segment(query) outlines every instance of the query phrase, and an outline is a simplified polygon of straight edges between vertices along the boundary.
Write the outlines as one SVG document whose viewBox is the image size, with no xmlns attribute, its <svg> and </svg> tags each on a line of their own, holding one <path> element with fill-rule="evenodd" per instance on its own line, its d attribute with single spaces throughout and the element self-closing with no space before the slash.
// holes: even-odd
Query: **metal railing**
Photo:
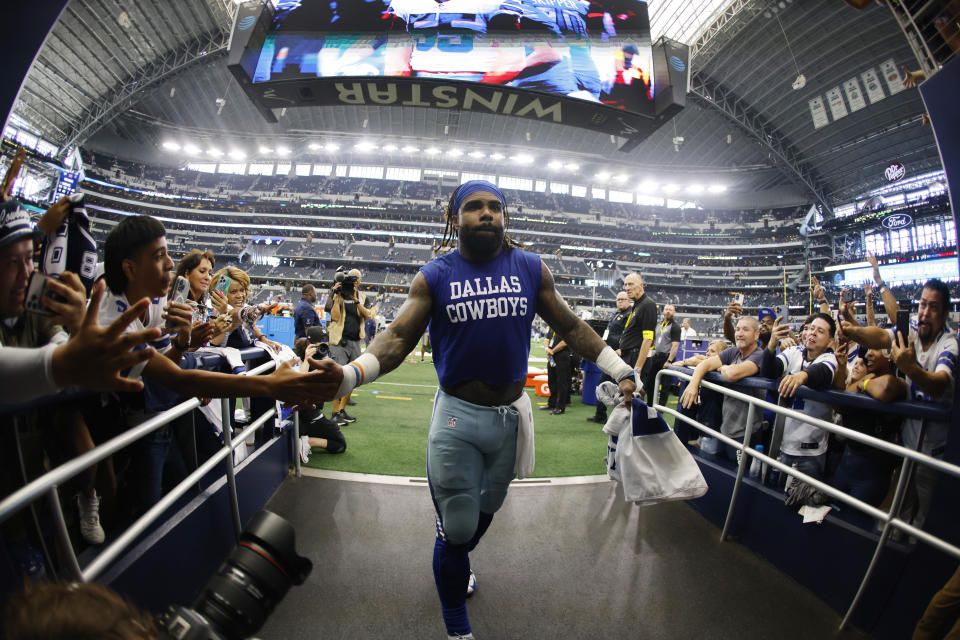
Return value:
<svg viewBox="0 0 960 640">
<path fill-rule="evenodd" d="M 659 403 L 660 382 L 663 375 L 689 381 L 693 376 L 678 369 L 664 369 L 655 374 L 653 408 L 661 413 L 668 414 L 734 448 L 739 452 L 736 476 L 720 540 L 727 540 L 743 478 L 752 457 L 786 475 L 795 477 L 831 497 L 864 513 L 882 523 L 882 531 L 871 559 L 859 587 L 838 628 L 845 629 L 873 574 L 882 551 L 894 529 L 904 532 L 960 560 L 960 548 L 936 536 L 930 534 L 897 517 L 915 464 L 920 463 L 960 479 L 960 467 L 908 448 L 780 406 L 705 379 L 700 382 L 702 386 L 728 397 L 749 403 L 745 431 L 742 442 L 721 433 L 677 411 Z M 767 409 L 781 415 L 805 422 L 827 431 L 875 448 L 902 458 L 899 476 L 890 507 L 887 511 L 881 510 L 750 447 L 751 437 L 754 430 L 754 416 L 756 411 Z M 943 407 L 929 407 L 918 412 L 949 419 L 949 410 Z M 831 395 L 837 404 L 844 400 L 841 394 L 824 394 L 801 388 L 797 393 L 802 397 Z M 878 406 L 887 409 L 896 407 L 873 400 Z M 768 388 L 767 384 L 755 384 L 757 388 Z M 728 383 L 744 386 L 742 380 L 737 383 Z"/>
<path fill-rule="evenodd" d="M 72 580 L 88 582 L 97 578 L 174 504 L 194 488 L 202 478 L 223 462 L 235 533 L 238 538 L 242 530 L 236 484 L 233 452 L 269 420 L 277 415 L 276 407 L 270 408 L 236 435 L 232 433 L 232 398 L 221 399 L 223 446 L 147 510 L 82 569 L 70 539 L 59 496 L 58 488 L 87 469 L 202 405 L 197 398 L 191 398 L 146 420 L 134 427 L 38 477 L 0 501 L 0 524 L 23 508 L 32 507 L 35 501 L 45 496 L 49 498 L 55 528 L 54 532 L 64 567 Z M 276 367 L 275 361 L 270 361 L 238 375 L 260 375 Z M 294 435 L 299 439 L 299 415 L 294 413 Z M 296 475 L 300 478 L 300 456 L 294 455 Z M 38 520 L 34 514 L 34 523 L 43 539 Z"/>
</svg>

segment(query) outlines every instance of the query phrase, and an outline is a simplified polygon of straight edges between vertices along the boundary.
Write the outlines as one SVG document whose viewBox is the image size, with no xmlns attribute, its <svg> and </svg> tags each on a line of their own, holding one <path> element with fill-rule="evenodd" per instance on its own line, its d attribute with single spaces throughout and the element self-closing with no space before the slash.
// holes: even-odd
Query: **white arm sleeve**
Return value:
<svg viewBox="0 0 960 640">
<path fill-rule="evenodd" d="M 56 343 L 51 343 L 41 348 L 4 347 L 0 348 L 0 376 L 5 382 L 0 388 L 0 403 L 5 404 L 23 403 L 44 396 L 56 393 L 59 389 L 53 380 L 52 363 L 53 351 L 60 345 Z"/>
</svg>

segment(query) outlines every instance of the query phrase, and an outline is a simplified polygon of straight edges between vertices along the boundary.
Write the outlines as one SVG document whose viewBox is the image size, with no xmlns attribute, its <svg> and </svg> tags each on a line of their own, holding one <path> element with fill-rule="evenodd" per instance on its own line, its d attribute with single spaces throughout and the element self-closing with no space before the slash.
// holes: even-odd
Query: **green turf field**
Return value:
<svg viewBox="0 0 960 640">
<path fill-rule="evenodd" d="M 346 411 L 358 420 L 342 428 L 347 441 L 347 450 L 343 454 L 331 455 L 315 448 L 307 466 L 331 470 L 417 477 L 425 477 L 426 442 L 437 377 L 428 352 L 425 362 L 420 362 L 419 347 L 399 368 L 373 383 L 365 385 L 356 390 L 353 397 L 357 404 Z M 537 397 L 529 387 L 527 391 L 533 403 L 536 440 L 536 464 L 533 477 L 549 477 L 604 474 L 607 436 L 601 432 L 601 426 L 585 420 L 594 413 L 596 407 L 582 404 L 580 395 L 571 396 L 571 404 L 565 414 L 555 416 L 536 408 L 546 404 L 546 398 Z M 546 368 L 545 354 L 541 344 L 533 344 L 531 351 L 531 366 Z M 324 408 L 329 417 L 330 407 L 329 402 Z"/>
</svg>

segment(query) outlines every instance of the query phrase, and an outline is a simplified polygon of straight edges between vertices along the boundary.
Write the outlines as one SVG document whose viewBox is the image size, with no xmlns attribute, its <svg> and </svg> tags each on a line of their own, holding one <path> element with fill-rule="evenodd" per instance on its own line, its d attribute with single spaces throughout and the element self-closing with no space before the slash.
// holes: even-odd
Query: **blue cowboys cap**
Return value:
<svg viewBox="0 0 960 640">
<path fill-rule="evenodd" d="M 36 232 L 31 222 L 28 211 L 22 208 L 16 200 L 9 200 L 0 204 L 0 248 L 28 237 L 32 237 Z"/>
<path fill-rule="evenodd" d="M 758 321 L 762 322 L 765 317 L 770 317 L 776 320 L 777 316 L 776 312 L 772 308 L 768 307 L 760 307 L 758 314 Z"/>
</svg>

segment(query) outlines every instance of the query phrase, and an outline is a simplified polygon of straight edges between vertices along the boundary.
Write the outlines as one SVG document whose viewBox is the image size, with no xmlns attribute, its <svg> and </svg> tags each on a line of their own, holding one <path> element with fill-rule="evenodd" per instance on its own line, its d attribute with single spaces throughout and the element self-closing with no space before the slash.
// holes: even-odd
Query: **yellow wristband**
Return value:
<svg viewBox="0 0 960 640">
<path fill-rule="evenodd" d="M 863 382 L 861 387 L 863 392 L 867 392 L 867 388 L 868 384 L 871 379 L 869 378 L 865 378 Z"/>
</svg>

